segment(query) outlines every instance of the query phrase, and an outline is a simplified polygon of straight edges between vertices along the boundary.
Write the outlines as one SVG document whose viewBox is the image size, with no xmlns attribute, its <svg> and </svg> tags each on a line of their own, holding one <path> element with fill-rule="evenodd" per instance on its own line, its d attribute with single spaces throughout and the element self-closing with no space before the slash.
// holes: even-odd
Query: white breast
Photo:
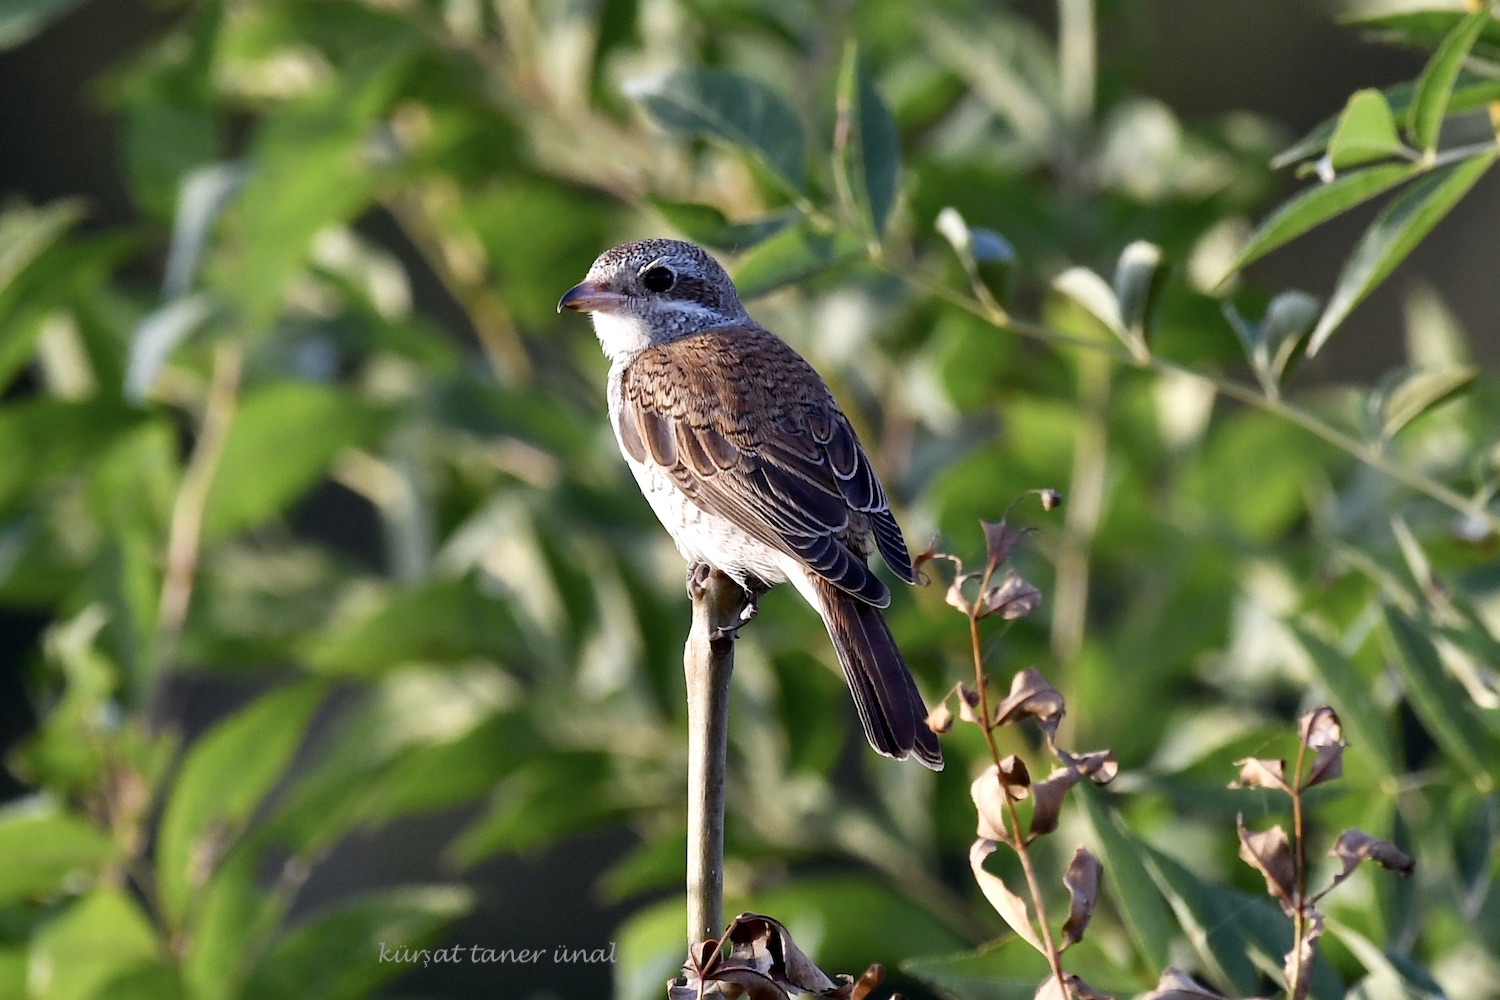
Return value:
<svg viewBox="0 0 1500 1000">
<path fill-rule="evenodd" d="M 752 576 L 768 584 L 784 582 L 791 571 L 796 579 L 804 574 L 795 571 L 796 563 L 791 558 L 752 537 L 729 520 L 703 510 L 690 500 L 663 469 L 651 463 L 635 461 L 622 446 L 621 452 L 649 505 L 673 539 L 679 551 L 689 563 L 707 562 L 743 585 Z M 609 412 L 613 429 L 619 442 L 620 374 L 623 365 L 618 362 L 611 367 L 608 383 Z"/>
</svg>

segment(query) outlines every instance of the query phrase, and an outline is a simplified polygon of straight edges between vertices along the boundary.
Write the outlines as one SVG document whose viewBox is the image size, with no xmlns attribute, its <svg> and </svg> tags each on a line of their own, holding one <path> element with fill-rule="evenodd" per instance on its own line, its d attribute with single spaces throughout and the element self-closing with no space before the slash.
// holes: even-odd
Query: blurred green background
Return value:
<svg viewBox="0 0 1500 1000">
<path fill-rule="evenodd" d="M 1019 566 L 1046 594 L 1040 613 L 986 639 L 995 677 L 1035 664 L 1068 697 L 1067 745 L 1115 748 L 1123 775 L 1069 810 L 1043 861 L 1058 872 L 1078 841 L 1105 861 L 1105 903 L 1076 962 L 1095 987 L 1138 992 L 1170 962 L 1238 995 L 1269 991 L 1290 933 L 1236 853 L 1234 822 L 1286 822 L 1272 798 L 1226 789 L 1239 756 L 1288 754 L 1296 713 L 1326 700 L 1345 718 L 1346 777 L 1314 797 L 1315 838 L 1357 824 L 1417 856 L 1415 879 L 1360 873 L 1328 902 L 1334 923 L 1313 995 L 1500 997 L 1500 904 L 1493 896 L 1500 760 L 1500 551 L 1491 522 L 1500 472 L 1499 183 L 1492 171 L 1269 401 L 1241 348 L 1293 289 L 1327 301 L 1379 206 L 1361 205 L 1220 283 L 1251 231 L 1305 179 L 1270 160 L 1364 88 L 1410 83 L 1463 11 L 1356 26 L 1366 6 L 1283 2 L 785 2 L 774 0 L 207 0 L 191 3 L 9 1 L 0 22 L 0 794 L 0 998 L 654 996 L 682 961 L 685 745 L 680 655 L 689 617 L 680 561 L 627 475 L 603 415 L 604 361 L 586 321 L 553 308 L 598 252 L 629 237 L 681 234 L 714 247 L 752 298 L 749 308 L 825 374 L 875 459 L 910 542 L 980 557 L 979 525 L 1028 488 L 1056 487 L 1070 502 L 1052 515 L 1022 504 L 1015 517 L 1038 528 Z M 776 915 L 826 970 L 856 972 L 879 960 L 909 996 L 1029 997 L 1039 976 L 974 886 L 965 862 L 975 823 L 967 785 L 989 754 L 969 726 L 945 737 L 941 775 L 869 753 L 819 622 L 792 594 L 772 593 L 738 648 L 731 736 L 726 905 Z M 1151 363 L 1129 365 L 1103 324 L 1052 280 L 1075 265 L 1112 277 L 1123 248 L 1144 239 L 1165 253 L 1140 321 Z M 891 626 L 930 701 L 968 675 L 966 626 L 935 586 L 896 595 Z M 1500 29 L 1481 33 L 1450 105 L 1444 149 L 1488 141 Z M 463 962 L 381 961 L 381 947 L 464 948 Z M 471 947 L 543 949 L 532 964 L 473 962 Z M 613 949 L 611 962 L 553 961 L 555 947 Z M 1310 420 L 1346 436 L 1341 446 L 1297 426 Z M 985 298 L 1034 323 L 999 324 Z"/>
</svg>

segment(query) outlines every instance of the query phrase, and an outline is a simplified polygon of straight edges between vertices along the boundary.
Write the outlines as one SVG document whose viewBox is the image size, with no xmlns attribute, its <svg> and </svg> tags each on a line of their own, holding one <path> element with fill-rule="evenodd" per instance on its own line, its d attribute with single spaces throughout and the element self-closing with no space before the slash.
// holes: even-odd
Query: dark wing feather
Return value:
<svg viewBox="0 0 1500 1000">
<path fill-rule="evenodd" d="M 915 578 L 900 530 L 889 511 L 886 496 L 850 426 L 818 375 L 787 345 L 757 326 L 715 329 L 646 350 L 621 372 L 619 427 L 622 446 L 637 461 L 650 461 L 665 470 L 690 499 L 702 508 L 730 520 L 758 540 L 797 559 L 835 587 L 875 606 L 888 605 L 889 591 L 865 564 L 866 538 L 872 532 L 883 558 L 897 575 L 911 583 Z"/>
</svg>

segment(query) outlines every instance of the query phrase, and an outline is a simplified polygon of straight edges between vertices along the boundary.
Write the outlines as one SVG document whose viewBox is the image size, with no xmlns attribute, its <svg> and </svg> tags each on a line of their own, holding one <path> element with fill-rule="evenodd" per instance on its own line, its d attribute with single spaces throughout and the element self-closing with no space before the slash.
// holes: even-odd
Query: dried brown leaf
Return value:
<svg viewBox="0 0 1500 1000">
<path fill-rule="evenodd" d="M 1003 760 L 999 768 L 992 764 L 971 782 L 971 796 L 978 814 L 977 837 L 1009 843 L 1012 839 L 1007 829 L 1005 796 L 1019 802 L 1030 794 L 1030 777 L 1022 760 L 1012 754 Z"/>
<path fill-rule="evenodd" d="M 1060 985 L 1055 977 L 1050 976 L 1042 982 L 1034 996 L 1034 1000 L 1113 1000 L 1109 996 L 1095 990 L 1074 973 L 1064 973 L 1064 984 Z"/>
<path fill-rule="evenodd" d="M 691 950 L 681 981 L 668 991 L 672 1000 L 709 995 L 741 995 L 752 1000 L 787 1000 L 791 994 L 810 994 L 842 1000 L 848 997 L 854 985 L 846 976 L 836 982 L 823 973 L 796 945 L 784 925 L 770 917 L 744 912 L 732 921 L 725 936 L 728 953 L 719 949 L 717 942 L 704 942 Z"/>
<path fill-rule="evenodd" d="M 1409 875 L 1414 869 L 1414 859 L 1388 842 L 1352 827 L 1339 835 L 1329 855 L 1341 861 L 1342 868 L 1334 877 L 1327 888 L 1313 897 L 1315 902 L 1323 897 L 1348 878 L 1363 861 L 1373 861 L 1383 867 L 1403 875 Z"/>
<path fill-rule="evenodd" d="M 1055 509 L 1061 505 L 1063 501 L 1063 495 L 1057 490 L 1050 488 L 1045 488 L 1038 491 L 1039 496 L 1044 510 L 1051 511 Z"/>
<path fill-rule="evenodd" d="M 849 994 L 848 1000 L 864 1000 L 878 988 L 883 981 L 884 969 L 881 964 L 876 963 L 869 966 L 856 982 L 855 981 Z"/>
<path fill-rule="evenodd" d="M 978 884 L 986 898 L 1013 930 L 1039 952 L 1045 954 L 1045 950 L 1032 923 L 1029 906 L 1025 900 L 1011 891 L 1000 878 L 983 869 L 983 860 L 997 848 L 994 840 L 978 839 L 972 846 L 970 852 L 971 869 Z"/>
<path fill-rule="evenodd" d="M 1283 972 L 1292 1000 L 1305 1000 L 1311 985 L 1312 977 L 1311 970 L 1316 957 L 1317 942 L 1325 931 L 1325 919 L 1323 913 L 1309 909 L 1302 939 L 1285 957 Z"/>
<path fill-rule="evenodd" d="M 1321 706 L 1304 715 L 1299 721 L 1299 737 L 1306 748 L 1314 751 L 1314 757 L 1304 787 L 1311 787 L 1325 781 L 1340 777 L 1342 773 L 1342 755 L 1344 747 L 1341 725 L 1337 715 L 1331 707 Z"/>
<path fill-rule="evenodd" d="M 1061 806 L 1068 791 L 1082 779 L 1083 775 L 1071 767 L 1060 767 L 1054 769 L 1046 779 L 1031 786 L 1033 801 L 1033 810 L 1030 828 L 1031 836 L 1045 835 L 1056 829 Z"/>
<path fill-rule="evenodd" d="M 946 698 L 932 708 L 926 717 L 925 723 L 932 732 L 942 734 L 949 732 L 954 722 L 954 717 Z"/>
<path fill-rule="evenodd" d="M 1042 595 L 1040 590 L 1011 570 L 1007 571 L 1001 583 L 988 589 L 982 596 L 980 608 L 982 616 L 994 614 L 1005 620 L 1012 620 L 1031 614 L 1040 606 Z"/>
<path fill-rule="evenodd" d="M 995 714 L 995 725 L 1004 725 L 1023 715 L 1035 716 L 1048 734 L 1050 739 L 1065 712 L 1065 705 L 1061 694 L 1034 668 L 1028 666 L 1013 677 L 1009 694 L 997 706 Z"/>
<path fill-rule="evenodd" d="M 1069 914 L 1062 928 L 1063 949 L 1081 940 L 1091 919 L 1098 900 L 1099 881 L 1102 870 L 1100 862 L 1081 845 L 1076 850 L 1063 879 L 1070 896 Z"/>
<path fill-rule="evenodd" d="M 980 705 L 980 696 L 979 692 L 961 683 L 956 686 L 960 701 L 960 720 L 979 725 L 981 720 L 975 711 Z"/>
<path fill-rule="evenodd" d="M 1087 752 L 1079 755 L 1075 755 L 1061 749 L 1053 748 L 1056 756 L 1062 761 L 1099 786 L 1107 784 L 1117 776 L 1119 768 L 1118 761 L 1113 751 L 1108 749 Z"/>
<path fill-rule="evenodd" d="M 1266 880 L 1268 893 L 1278 900 L 1284 910 L 1290 914 L 1295 907 L 1295 866 L 1288 838 L 1282 827 L 1277 825 L 1263 832 L 1253 832 L 1246 829 L 1241 815 L 1237 820 L 1237 830 L 1240 843 L 1240 857 L 1263 875 Z"/>
<path fill-rule="evenodd" d="M 1225 996 L 1200 985 L 1185 973 L 1174 968 L 1168 968 L 1161 974 L 1156 988 L 1149 993 L 1141 996 L 1138 1000 L 1230 1000 Z"/>
<path fill-rule="evenodd" d="M 1285 761 L 1278 759 L 1256 758 L 1245 758 L 1234 762 L 1240 769 L 1240 774 L 1236 781 L 1230 783 L 1229 788 L 1268 788 L 1282 791 L 1290 794 L 1291 790 L 1285 779 Z"/>
<path fill-rule="evenodd" d="M 998 522 L 980 521 L 985 537 L 987 556 L 986 571 L 992 575 L 999 566 L 1008 561 L 1018 543 L 1033 530 L 1028 528 L 1020 529 L 1010 527 L 1004 518 Z"/>
<path fill-rule="evenodd" d="M 937 539 L 935 535 L 925 549 L 913 555 L 911 561 L 913 570 L 920 584 L 924 586 L 929 582 L 923 571 L 928 564 L 940 556 L 936 549 Z"/>
<path fill-rule="evenodd" d="M 967 616 L 974 613 L 974 607 L 964 593 L 963 588 L 965 583 L 979 576 L 974 573 L 957 575 L 945 593 L 945 602 Z"/>
</svg>

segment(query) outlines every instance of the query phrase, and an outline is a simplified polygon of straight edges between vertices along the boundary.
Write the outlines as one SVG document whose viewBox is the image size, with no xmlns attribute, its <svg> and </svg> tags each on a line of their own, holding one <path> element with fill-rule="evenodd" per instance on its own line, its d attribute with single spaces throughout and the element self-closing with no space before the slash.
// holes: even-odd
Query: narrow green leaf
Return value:
<svg viewBox="0 0 1500 1000">
<path fill-rule="evenodd" d="M 880 241 L 896 196 L 900 151 L 896 126 L 890 112 L 861 66 L 855 45 L 851 42 L 846 49 L 840 73 L 837 98 L 838 120 L 835 148 L 838 154 L 835 168 L 842 171 L 875 242 Z"/>
<path fill-rule="evenodd" d="M 752 299 L 805 279 L 861 254 L 864 248 L 862 242 L 852 234 L 842 230 L 831 232 L 820 230 L 806 222 L 783 231 L 761 243 L 740 260 L 734 271 L 734 280 L 742 299 Z"/>
<path fill-rule="evenodd" d="M 204 536 L 215 540 L 276 515 L 311 487 L 343 449 L 370 442 L 384 426 L 382 415 L 349 391 L 308 383 L 284 382 L 270 385 L 246 396 L 236 411 L 204 513 Z"/>
<path fill-rule="evenodd" d="M 799 217 L 796 212 L 784 212 L 742 222 L 731 222 L 719 209 L 706 204 L 683 202 L 648 196 L 645 200 L 667 223 L 693 242 L 710 248 L 736 252 L 747 250 L 790 225 Z"/>
<path fill-rule="evenodd" d="M 323 698 L 323 686 L 305 682 L 265 695 L 207 732 L 190 747 L 164 809 L 156 851 L 158 892 L 165 917 L 180 927 L 189 908 L 189 897 L 206 883 L 216 861 L 267 793 L 274 787 L 304 736 L 306 724 Z"/>
<path fill-rule="evenodd" d="M 1414 622 L 1399 611 L 1389 606 L 1385 610 L 1385 622 L 1396 653 L 1393 659 L 1402 680 L 1408 702 L 1424 727 L 1455 763 L 1475 779 L 1493 780 L 1492 763 L 1500 749 L 1484 739 L 1484 725 L 1475 717 L 1472 700 L 1462 686 L 1449 677 L 1433 644 Z"/>
<path fill-rule="evenodd" d="M 321 1000 L 356 1000 L 371 995 L 380 984 L 433 960 L 432 945 L 443 928 L 473 907 L 473 893 L 459 887 L 431 886 L 394 889 L 344 902 L 304 922 L 283 936 L 255 966 L 240 996 L 245 1000 L 283 1000 L 288 997 L 315 997 Z M 441 961 L 468 962 L 473 944 L 449 945 L 453 957 Z"/>
<path fill-rule="evenodd" d="M 0 293 L 4 293 L 13 281 L 50 246 L 58 241 L 84 214 L 82 203 L 75 200 L 53 202 L 43 208 L 13 207 L 0 214 Z"/>
<path fill-rule="evenodd" d="M 1495 0 L 1482 4 L 1454 27 L 1425 66 L 1418 80 L 1415 95 L 1408 117 L 1408 129 L 1415 145 L 1426 154 L 1435 152 L 1442 123 L 1463 62 L 1485 27 L 1496 23 L 1492 15 Z"/>
<path fill-rule="evenodd" d="M 42 31 L 54 19 L 61 16 L 80 4 L 83 0 L 8 0 L 0 11 L 0 51 L 21 45 Z"/>
<path fill-rule="evenodd" d="M 1436 50 L 1469 16 L 1459 5 L 1443 9 L 1422 9 L 1384 12 L 1348 18 L 1349 23 L 1373 30 L 1381 37 L 1426 50 Z M 1493 19 L 1482 27 L 1478 41 L 1474 46 L 1475 52 L 1489 59 L 1500 59 L 1500 20 Z"/>
<path fill-rule="evenodd" d="M 118 888 L 99 888 L 78 900 L 43 926 L 32 941 L 30 958 L 33 971 L 47 969 L 46 990 L 37 994 L 51 1000 L 87 1000 L 116 996 L 106 989 L 116 978 L 159 966 L 162 944 L 146 915 L 128 893 Z"/>
<path fill-rule="evenodd" d="M 1416 369 L 1399 371 L 1393 380 L 1383 384 L 1378 394 L 1378 409 L 1375 415 L 1381 438 L 1389 441 L 1412 420 L 1455 395 L 1472 383 L 1478 375 L 1478 368 L 1464 367 L 1438 371 Z"/>
<path fill-rule="evenodd" d="M 627 95 L 640 104 L 661 126 L 678 134 L 707 136 L 729 144 L 754 156 L 792 195 L 804 191 L 804 139 L 796 114 L 774 90 L 757 81 L 723 69 L 695 68 L 628 82 L 624 88 Z"/>
<path fill-rule="evenodd" d="M 1349 743 L 1355 753 L 1365 755 L 1374 760 L 1381 774 L 1394 775 L 1398 766 L 1395 754 L 1396 731 L 1384 718 L 1372 694 L 1372 682 L 1343 653 L 1300 626 L 1292 625 L 1291 631 L 1308 655 L 1313 674 L 1323 688 L 1329 702 L 1335 708 L 1349 736 Z"/>
<path fill-rule="evenodd" d="M 1453 89 L 1448 104 L 1448 113 L 1453 114 L 1482 107 L 1494 100 L 1500 100 L 1500 80 L 1483 76 L 1464 70 Z M 1278 169 L 1318 156 L 1324 152 L 1338 122 L 1338 115 L 1323 120 L 1294 144 L 1276 155 L 1271 161 L 1271 167 Z M 1394 115 L 1400 120 L 1406 120 L 1409 115 L 1416 89 L 1414 81 L 1386 88 L 1382 91 Z"/>
<path fill-rule="evenodd" d="M 117 854 L 113 840 L 89 823 L 45 801 L 23 800 L 0 810 L 0 879 L 0 906 L 60 891 L 65 881 L 76 875 L 94 875 Z"/>
<path fill-rule="evenodd" d="M 1321 308 L 1321 302 L 1313 296 L 1297 290 L 1292 290 L 1278 294 L 1273 298 L 1259 326 L 1268 372 L 1278 382 L 1282 379 L 1292 358 L 1317 319 Z"/>
<path fill-rule="evenodd" d="M 1307 355 L 1314 356 L 1333 331 L 1374 288 L 1378 286 L 1470 189 L 1495 161 L 1496 153 L 1488 152 L 1427 173 L 1384 210 L 1367 231 L 1344 267 L 1331 301 L 1310 338 Z"/>
<path fill-rule="evenodd" d="M 1248 264 L 1325 221 L 1397 185 L 1420 172 L 1421 168 L 1414 164 L 1390 163 L 1338 175 L 1332 182 L 1318 184 L 1299 193 L 1282 205 L 1264 221 L 1248 243 L 1235 259 L 1225 279 Z"/>
<path fill-rule="evenodd" d="M 1118 907 L 1130 937 L 1150 968 L 1165 968 L 1177 933 L 1171 913 L 1145 865 L 1143 846 L 1107 805 L 1109 795 L 1086 785 L 1079 788 L 1084 806 L 1083 812 L 1093 832 L 1093 842 L 1090 846 L 1102 863 L 1112 899 Z"/>
<path fill-rule="evenodd" d="M 1355 92 L 1349 99 L 1338 120 L 1328 146 L 1327 157 L 1332 167 L 1337 170 L 1400 154 L 1405 149 L 1398 135 L 1394 116 L 1383 94 L 1378 90 L 1370 88 Z"/>
</svg>

